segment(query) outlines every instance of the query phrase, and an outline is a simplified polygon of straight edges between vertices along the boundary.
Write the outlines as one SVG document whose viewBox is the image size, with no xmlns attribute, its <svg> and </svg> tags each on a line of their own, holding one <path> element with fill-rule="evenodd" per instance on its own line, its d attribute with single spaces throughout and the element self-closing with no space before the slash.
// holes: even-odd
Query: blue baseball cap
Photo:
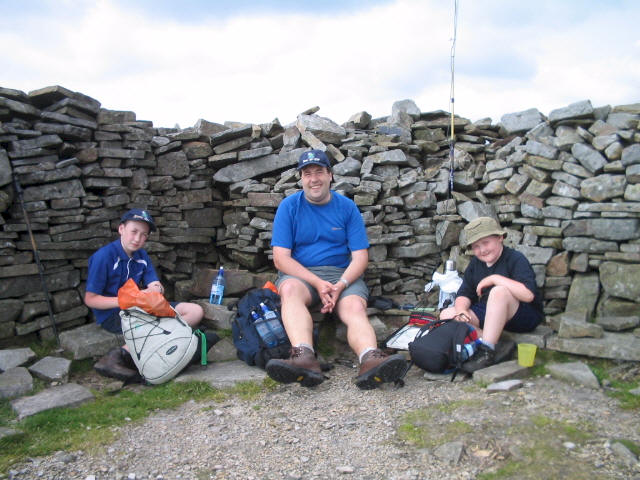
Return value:
<svg viewBox="0 0 640 480">
<path fill-rule="evenodd" d="M 324 151 L 314 149 L 306 152 L 302 153 L 299 159 L 297 170 L 299 170 L 309 165 L 313 164 L 322 166 L 331 169 L 331 164 L 328 157 Z"/>
<path fill-rule="evenodd" d="M 125 213 L 121 218 L 121 224 L 126 222 L 130 220 L 141 221 L 146 222 L 150 228 L 150 232 L 156 231 L 156 227 L 153 219 L 149 213 L 145 210 L 134 208 Z"/>
</svg>

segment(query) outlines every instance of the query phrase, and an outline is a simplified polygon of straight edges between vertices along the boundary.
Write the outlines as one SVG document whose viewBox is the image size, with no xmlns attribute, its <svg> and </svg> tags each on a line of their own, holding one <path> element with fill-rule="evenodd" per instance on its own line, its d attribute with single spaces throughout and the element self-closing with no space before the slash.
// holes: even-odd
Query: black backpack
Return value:
<svg viewBox="0 0 640 480">
<path fill-rule="evenodd" d="M 409 344 L 409 352 L 413 363 L 424 370 L 434 373 L 442 373 L 453 370 L 452 381 L 463 362 L 469 357 L 465 348 L 465 344 L 474 344 L 478 338 L 477 330 L 467 323 L 451 320 L 436 326 L 418 334 L 415 340 Z"/>
<path fill-rule="evenodd" d="M 267 362 L 273 358 L 288 358 L 291 346 L 280 317 L 280 296 L 267 288 L 251 289 L 237 302 L 237 314 L 235 319 L 232 323 L 232 339 L 237 351 L 238 358 L 251 366 L 257 366 L 264 369 Z M 252 310 L 262 314 L 260 303 L 262 302 L 276 313 L 281 326 L 281 334 L 277 339 L 277 345 L 268 347 L 258 333 L 251 314 Z"/>
</svg>

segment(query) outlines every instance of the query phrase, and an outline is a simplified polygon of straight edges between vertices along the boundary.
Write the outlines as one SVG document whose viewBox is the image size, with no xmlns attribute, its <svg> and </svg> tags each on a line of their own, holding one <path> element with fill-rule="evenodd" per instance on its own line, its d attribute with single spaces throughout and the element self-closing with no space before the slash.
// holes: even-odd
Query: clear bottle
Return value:
<svg viewBox="0 0 640 480">
<path fill-rule="evenodd" d="M 254 325 L 259 335 L 265 344 L 270 348 L 276 346 L 278 342 L 276 337 L 270 327 L 266 319 L 261 316 L 255 311 L 251 310 L 251 315 L 254 322 Z"/>
<path fill-rule="evenodd" d="M 224 271 L 222 265 L 219 270 L 217 275 L 213 281 L 211 287 L 210 299 L 209 300 L 210 304 L 222 304 L 223 297 L 224 293 L 225 284 Z"/>
<path fill-rule="evenodd" d="M 281 321 L 277 313 L 270 309 L 265 303 L 261 302 L 260 306 L 262 310 L 262 315 L 266 322 L 267 322 L 270 329 L 273 333 L 277 342 L 287 337 L 285 332 Z"/>
</svg>

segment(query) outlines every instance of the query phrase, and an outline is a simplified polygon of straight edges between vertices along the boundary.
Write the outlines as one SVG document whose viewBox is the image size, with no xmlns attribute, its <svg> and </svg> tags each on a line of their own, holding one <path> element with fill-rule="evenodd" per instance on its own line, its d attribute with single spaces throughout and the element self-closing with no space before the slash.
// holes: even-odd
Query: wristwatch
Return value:
<svg viewBox="0 0 640 480">
<path fill-rule="evenodd" d="M 347 288 L 348 288 L 350 284 L 345 278 L 340 278 L 339 281 L 343 283 L 344 283 L 346 289 Z"/>
</svg>

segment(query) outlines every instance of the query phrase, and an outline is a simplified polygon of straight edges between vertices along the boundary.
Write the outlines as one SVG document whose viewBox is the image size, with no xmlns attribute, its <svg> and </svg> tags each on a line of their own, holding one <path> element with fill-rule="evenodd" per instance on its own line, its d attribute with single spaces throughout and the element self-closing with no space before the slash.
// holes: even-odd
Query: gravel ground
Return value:
<svg viewBox="0 0 640 480">
<path fill-rule="evenodd" d="M 343 478 L 364 479 L 472 479 L 505 467 L 497 478 L 640 478 L 640 463 L 616 452 L 615 439 L 627 439 L 640 446 L 640 414 L 620 409 L 615 401 L 602 392 L 568 385 L 550 378 L 538 377 L 526 380 L 523 388 L 509 392 L 491 393 L 470 381 L 428 381 L 415 366 L 407 376 L 405 388 L 397 389 L 390 385 L 373 391 L 359 391 L 352 382 L 356 369 L 339 363 L 325 382 L 312 390 L 295 385 L 283 385 L 252 400 L 231 399 L 223 403 L 191 401 L 174 410 L 159 412 L 141 423 L 119 428 L 119 438 L 98 453 L 61 452 L 14 466 L 8 478 L 23 479 L 323 479 Z"/>
</svg>

